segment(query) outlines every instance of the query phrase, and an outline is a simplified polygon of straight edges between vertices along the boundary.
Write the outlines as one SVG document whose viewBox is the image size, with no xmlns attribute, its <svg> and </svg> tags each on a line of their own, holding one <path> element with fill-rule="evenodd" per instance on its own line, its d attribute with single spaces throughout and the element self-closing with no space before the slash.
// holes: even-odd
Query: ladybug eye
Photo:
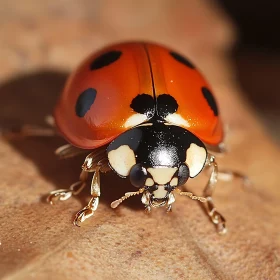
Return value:
<svg viewBox="0 0 280 280">
<path fill-rule="evenodd" d="M 189 177 L 189 169 L 187 165 L 183 163 L 179 168 L 178 173 L 178 186 L 182 185 L 186 183 Z"/>
<path fill-rule="evenodd" d="M 130 171 L 130 180 L 131 184 L 138 188 L 140 188 L 144 186 L 147 178 L 147 170 L 139 163 L 133 166 Z"/>
</svg>

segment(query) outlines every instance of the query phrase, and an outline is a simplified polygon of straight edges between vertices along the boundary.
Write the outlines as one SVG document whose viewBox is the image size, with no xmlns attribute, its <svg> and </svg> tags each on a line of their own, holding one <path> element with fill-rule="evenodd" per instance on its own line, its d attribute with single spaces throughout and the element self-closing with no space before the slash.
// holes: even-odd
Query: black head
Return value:
<svg viewBox="0 0 280 280">
<path fill-rule="evenodd" d="M 132 184 L 137 188 L 145 188 L 146 192 L 142 199 L 142 203 L 157 207 L 162 206 L 166 204 L 170 198 L 170 193 L 178 186 L 185 184 L 189 177 L 195 177 L 203 168 L 206 158 L 206 150 L 204 145 L 198 138 L 188 131 L 180 127 L 158 122 L 154 123 L 145 123 L 122 134 L 117 138 L 108 146 L 107 150 L 110 167 L 121 177 L 129 177 Z"/>
</svg>

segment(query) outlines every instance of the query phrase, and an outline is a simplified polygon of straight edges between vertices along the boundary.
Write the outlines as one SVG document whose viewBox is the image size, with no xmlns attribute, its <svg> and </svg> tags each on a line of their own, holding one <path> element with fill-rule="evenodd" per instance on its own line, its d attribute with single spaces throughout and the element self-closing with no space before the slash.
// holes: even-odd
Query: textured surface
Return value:
<svg viewBox="0 0 280 280">
<path fill-rule="evenodd" d="M 67 186 L 77 179 L 83 158 L 61 161 L 57 160 L 52 151 L 65 141 L 61 139 L 37 138 L 0 142 L 0 172 L 1 176 L 0 199 L 0 275 L 2 279 L 204 279 L 279 279 L 280 269 L 279 218 L 280 212 L 279 195 L 279 150 L 256 120 L 254 113 L 243 99 L 242 91 L 235 82 L 235 75 L 226 54 L 234 39 L 232 26 L 221 12 L 207 1 L 178 1 L 178 6 L 171 5 L 169 1 L 120 1 L 122 5 L 112 1 L 81 1 L 71 4 L 65 1 L 26 1 L 22 3 L 15 1 L 2 1 L 0 13 L 1 25 L 0 59 L 1 63 L 0 82 L 0 123 L 8 126 L 18 122 L 34 124 L 43 123 L 44 116 L 51 111 L 68 71 L 90 52 L 109 42 L 126 39 L 153 39 L 166 44 L 186 54 L 203 70 L 216 92 L 222 117 L 229 128 L 226 141 L 230 151 L 226 157 L 218 159 L 220 166 L 237 170 L 248 174 L 254 183 L 253 189 L 243 190 L 238 181 L 230 183 L 219 182 L 215 198 L 218 209 L 227 217 L 229 233 L 222 237 L 217 234 L 199 204 L 184 197 L 178 197 L 172 214 L 166 215 L 161 208 L 148 216 L 143 213 L 139 197 L 132 198 L 115 211 L 109 208 L 110 203 L 132 187 L 125 181 L 112 174 L 102 177 L 102 200 L 95 217 L 81 228 L 72 227 L 71 221 L 75 212 L 85 205 L 88 198 L 89 188 L 79 197 L 54 206 L 47 205 L 42 198 L 49 191 Z M 190 188 L 199 194 L 207 178 L 203 175 L 189 183 Z"/>
</svg>

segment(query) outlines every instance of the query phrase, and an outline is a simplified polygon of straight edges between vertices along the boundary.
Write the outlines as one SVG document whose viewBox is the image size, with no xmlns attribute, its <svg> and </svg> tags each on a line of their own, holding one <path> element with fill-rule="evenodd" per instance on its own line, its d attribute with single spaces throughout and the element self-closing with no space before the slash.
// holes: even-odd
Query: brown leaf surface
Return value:
<svg viewBox="0 0 280 280">
<path fill-rule="evenodd" d="M 1 83 L 0 88 L 1 104 L 0 117 L 1 125 L 9 126 L 14 123 L 42 124 L 45 115 L 49 114 L 62 87 L 68 71 L 90 52 L 109 42 L 130 39 L 155 40 L 166 44 L 188 55 L 203 71 L 214 87 L 224 121 L 229 127 L 226 139 L 230 152 L 218 161 L 220 167 L 240 171 L 248 175 L 254 183 L 253 189 L 244 190 L 238 180 L 230 183 L 219 182 L 214 199 L 218 208 L 227 219 L 229 233 L 220 237 L 199 204 L 183 197 L 178 197 L 172 214 L 166 215 L 163 209 L 154 210 L 150 216 L 143 213 L 139 197 L 132 198 L 117 210 L 110 209 L 110 202 L 118 198 L 126 191 L 131 190 L 129 183 L 113 174 L 102 176 L 102 192 L 101 203 L 94 217 L 80 228 L 74 227 L 71 222 L 75 213 L 84 206 L 89 198 L 89 188 L 80 196 L 54 206 L 47 205 L 42 197 L 51 190 L 66 187 L 77 179 L 83 158 L 60 161 L 53 154 L 54 149 L 65 142 L 61 139 L 49 138 L 34 138 L 0 142 L 0 172 L 1 176 L 0 199 L 0 277 L 4 279 L 216 279 L 279 279 L 279 265 L 280 195 L 278 186 L 280 158 L 279 148 L 273 143 L 259 123 L 253 111 L 245 101 L 241 90 L 236 83 L 233 69 L 227 53 L 234 40 L 234 28 L 225 15 L 215 6 L 204 0 L 174 1 L 110 1 L 83 1 L 71 4 L 64 1 L 37 1 L 25 0 L 13 6 L 10 1 L 2 1 L 2 11 L 0 37 Z M 207 176 L 202 175 L 189 182 L 189 187 L 197 193 L 201 192 Z"/>
</svg>

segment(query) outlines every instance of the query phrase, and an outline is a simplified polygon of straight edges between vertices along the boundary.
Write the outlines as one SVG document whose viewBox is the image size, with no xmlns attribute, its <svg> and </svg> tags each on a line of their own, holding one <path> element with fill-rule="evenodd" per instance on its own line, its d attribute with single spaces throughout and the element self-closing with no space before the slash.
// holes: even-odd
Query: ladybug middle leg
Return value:
<svg viewBox="0 0 280 280">
<path fill-rule="evenodd" d="M 219 180 L 228 181 L 237 180 L 235 179 L 241 180 L 244 187 L 249 187 L 253 184 L 252 183 L 249 178 L 245 175 L 236 171 L 228 170 L 219 170 L 218 173 L 218 178 Z M 212 145 L 206 144 L 207 150 L 209 150 L 215 154 L 216 154 L 219 156 L 223 155 L 227 153 L 227 150 L 224 143 L 222 141 L 220 144 L 216 145 Z"/>
<path fill-rule="evenodd" d="M 235 179 L 241 180 L 243 187 L 251 187 L 252 185 L 252 183 L 249 178 L 245 175 L 236 171 L 228 170 L 219 170 L 218 173 L 218 179 L 224 181 L 231 181 Z"/>
<path fill-rule="evenodd" d="M 217 211 L 213 202 L 213 200 L 212 196 L 217 182 L 218 174 L 218 166 L 215 160 L 214 156 L 208 153 L 206 162 L 206 166 L 211 167 L 212 167 L 212 169 L 210 177 L 208 182 L 204 190 L 203 194 L 206 199 L 206 211 L 210 218 L 212 222 L 216 225 L 218 233 L 223 234 L 225 234 L 227 231 L 225 218 Z"/>
<path fill-rule="evenodd" d="M 80 180 L 74 183 L 67 189 L 61 189 L 50 192 L 47 198 L 47 202 L 51 204 L 53 204 L 57 201 L 64 201 L 68 199 L 72 196 L 74 195 L 78 195 L 84 188 L 86 186 L 86 182 L 88 177 L 88 173 L 84 171 L 82 171 L 80 175 Z"/>
<path fill-rule="evenodd" d="M 231 181 L 235 179 L 238 179 L 242 181 L 244 187 L 248 187 L 251 186 L 251 182 L 248 177 L 240 173 L 235 171 L 225 170 L 219 170 L 214 156 L 208 153 L 205 167 L 212 167 L 212 169 L 209 180 L 204 190 L 203 194 L 206 199 L 206 211 L 213 223 L 216 225 L 218 233 L 225 234 L 227 231 L 225 218 L 217 211 L 213 202 L 213 198 L 212 198 L 215 187 L 218 179 L 225 181 Z"/>
</svg>

